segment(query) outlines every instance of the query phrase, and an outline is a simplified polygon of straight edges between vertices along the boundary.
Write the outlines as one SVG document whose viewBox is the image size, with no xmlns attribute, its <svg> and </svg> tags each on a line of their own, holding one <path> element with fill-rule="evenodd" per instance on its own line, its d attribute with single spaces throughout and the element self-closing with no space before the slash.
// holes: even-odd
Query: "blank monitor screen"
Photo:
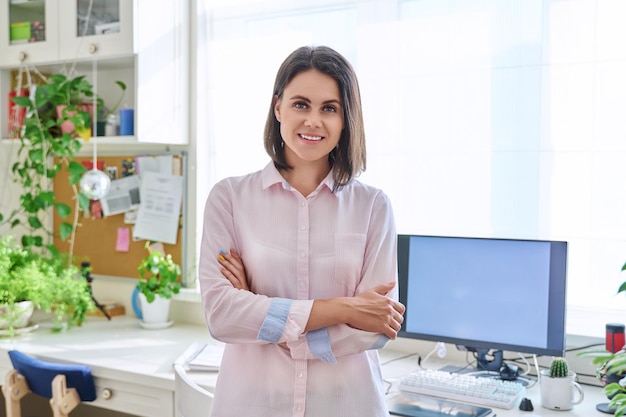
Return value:
<svg viewBox="0 0 626 417">
<path fill-rule="evenodd" d="M 398 336 L 451 343 L 476 351 L 490 349 L 558 356 L 563 356 L 565 348 L 565 331 L 567 242 L 550 241 L 407 235 L 398 235 L 398 260 L 400 301 L 407 307 L 404 322 Z"/>
</svg>

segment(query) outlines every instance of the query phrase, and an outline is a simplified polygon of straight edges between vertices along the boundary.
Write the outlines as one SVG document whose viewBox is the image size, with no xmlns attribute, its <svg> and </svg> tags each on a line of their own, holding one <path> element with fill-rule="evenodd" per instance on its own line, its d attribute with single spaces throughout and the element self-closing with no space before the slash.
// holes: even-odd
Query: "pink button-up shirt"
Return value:
<svg viewBox="0 0 626 417">
<path fill-rule="evenodd" d="M 314 299 L 352 296 L 397 278 L 396 248 L 397 239 L 393 215 L 388 197 L 381 191 L 354 180 L 336 193 L 332 192 L 332 173 L 306 198 L 290 186 L 271 162 L 261 171 L 241 177 L 225 179 L 214 186 L 206 203 L 199 270 L 201 292 L 207 324 L 212 335 L 226 344 L 211 413 L 215 417 L 261 417 L 314 416 L 369 417 L 388 416 L 377 349 L 389 341 L 385 336 L 340 325 L 304 333 Z M 221 250 L 235 248 L 243 259 L 251 291 L 236 290 L 221 273 L 217 258 Z"/>
</svg>

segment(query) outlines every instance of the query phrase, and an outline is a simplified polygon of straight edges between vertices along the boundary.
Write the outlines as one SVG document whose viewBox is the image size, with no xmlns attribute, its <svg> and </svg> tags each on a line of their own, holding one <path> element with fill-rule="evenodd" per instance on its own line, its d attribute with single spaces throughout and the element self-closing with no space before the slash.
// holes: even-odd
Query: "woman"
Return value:
<svg viewBox="0 0 626 417">
<path fill-rule="evenodd" d="M 265 130 L 265 147 L 272 160 L 263 170 L 244 176 L 222 180 L 212 189 L 206 204 L 200 263 L 200 284 L 207 324 L 213 337 L 226 343 L 212 409 L 212 416 L 272 416 L 388 416 L 377 350 L 395 338 L 403 320 L 404 306 L 396 301 L 396 233 L 391 206 L 385 194 L 354 179 L 365 167 L 365 141 L 358 81 L 352 68 L 344 57 L 328 47 L 302 47 L 291 53 L 279 68 Z"/>
</svg>

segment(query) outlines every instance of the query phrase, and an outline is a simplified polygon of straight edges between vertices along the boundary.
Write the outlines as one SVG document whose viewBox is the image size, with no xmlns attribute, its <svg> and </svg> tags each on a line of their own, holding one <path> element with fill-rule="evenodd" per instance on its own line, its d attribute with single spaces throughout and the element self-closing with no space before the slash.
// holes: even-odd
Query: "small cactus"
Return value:
<svg viewBox="0 0 626 417">
<path fill-rule="evenodd" d="M 567 362 L 565 358 L 560 357 L 554 359 L 551 364 L 549 376 L 555 378 L 560 378 L 568 376 L 569 372 Z"/>
</svg>

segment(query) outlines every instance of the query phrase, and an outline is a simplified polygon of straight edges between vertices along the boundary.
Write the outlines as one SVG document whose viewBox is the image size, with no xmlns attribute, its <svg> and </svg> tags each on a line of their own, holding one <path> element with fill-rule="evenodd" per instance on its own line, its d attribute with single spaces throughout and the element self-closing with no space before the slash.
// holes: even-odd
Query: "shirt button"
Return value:
<svg viewBox="0 0 626 417">
<path fill-rule="evenodd" d="M 300 228 L 301 231 L 305 231 L 306 230 L 306 226 L 305 225 L 301 225 Z"/>
<path fill-rule="evenodd" d="M 300 281 L 299 286 L 300 284 L 300 288 L 304 288 L 306 287 L 306 283 L 304 281 Z"/>
<path fill-rule="evenodd" d="M 302 378 L 304 376 L 303 372 L 299 372 L 298 374 L 298 378 Z"/>
<path fill-rule="evenodd" d="M 300 204 L 301 207 L 305 207 L 306 204 L 303 200 Z"/>
<path fill-rule="evenodd" d="M 299 254 L 300 257 L 302 258 L 306 256 L 306 255 L 305 251 L 301 251 Z"/>
</svg>

